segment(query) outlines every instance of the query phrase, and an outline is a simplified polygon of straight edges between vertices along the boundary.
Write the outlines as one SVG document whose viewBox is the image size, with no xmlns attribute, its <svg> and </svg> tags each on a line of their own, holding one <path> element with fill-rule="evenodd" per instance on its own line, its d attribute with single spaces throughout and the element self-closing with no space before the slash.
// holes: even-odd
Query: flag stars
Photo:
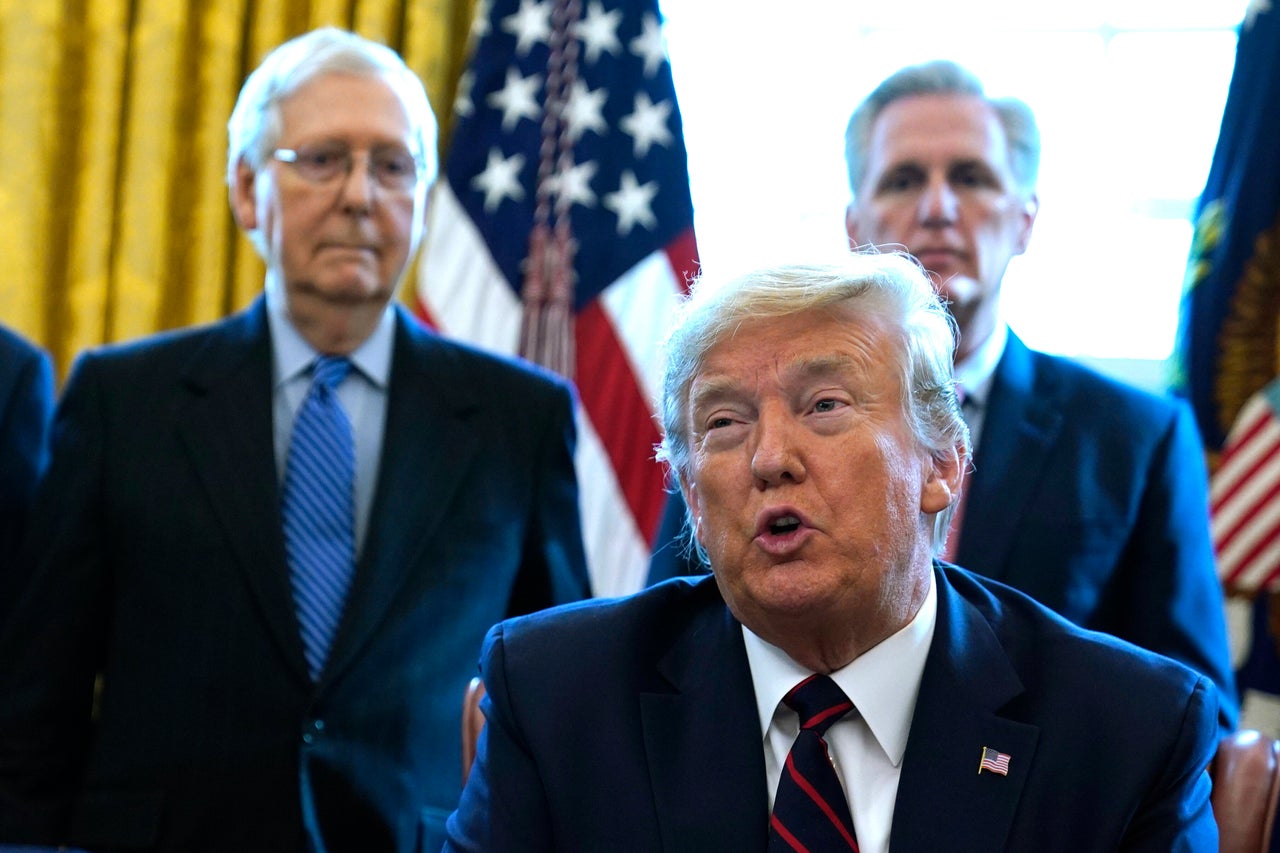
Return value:
<svg viewBox="0 0 1280 853">
<path fill-rule="evenodd" d="M 653 104 L 646 92 L 638 92 L 635 97 L 634 111 L 621 119 L 619 123 L 622 130 L 633 137 L 635 157 L 640 158 L 645 157 L 653 143 L 667 148 L 674 139 L 667 126 L 673 105 L 671 101 L 664 101 L 657 105 Z"/>
<path fill-rule="evenodd" d="M 666 57 L 666 49 L 659 22 L 653 14 L 647 12 L 641 20 L 642 33 L 630 41 L 628 45 L 632 53 L 643 60 L 643 72 L 646 77 L 653 77 Z"/>
<path fill-rule="evenodd" d="M 551 21 L 552 4 L 546 0 L 539 2 L 532 0 L 521 0 L 518 11 L 502 20 L 502 29 L 516 37 L 516 55 L 525 57 L 536 43 L 548 43 L 552 33 Z"/>
<path fill-rule="evenodd" d="M 586 62 L 591 63 L 597 62 L 601 53 L 606 52 L 614 56 L 621 51 L 622 46 L 617 36 L 617 29 L 621 22 L 623 15 L 622 10 L 618 9 L 609 12 L 605 12 L 600 2 L 593 0 L 589 3 L 586 17 L 573 25 L 573 32 L 584 44 Z"/>
<path fill-rule="evenodd" d="M 604 87 L 592 91 L 582 80 L 575 80 L 565 104 L 564 117 L 569 141 L 576 142 L 588 131 L 593 131 L 603 137 L 609 126 L 603 115 L 603 109 L 608 97 L 608 92 Z"/>
<path fill-rule="evenodd" d="M 503 114 L 502 127 L 505 132 L 510 132 L 522 117 L 535 121 L 542 111 L 537 97 L 542 85 L 541 77 L 536 74 L 524 79 L 515 66 L 507 68 L 505 87 L 490 95 L 487 101 L 489 105 L 501 110 Z"/>
<path fill-rule="evenodd" d="M 617 231 L 620 236 L 627 236 L 638 224 L 652 231 L 657 222 L 652 210 L 652 202 L 658 192 L 658 183 L 652 182 L 641 185 L 631 170 L 624 170 L 621 175 L 621 184 L 616 192 L 605 194 L 603 204 L 617 215 L 618 219 Z"/>
<path fill-rule="evenodd" d="M 560 202 L 566 206 L 576 204 L 591 208 L 597 204 L 596 194 L 590 189 L 590 183 L 598 171 L 598 164 L 592 160 L 581 164 L 575 164 L 554 176 L 552 180 L 552 190 L 558 195 Z"/>
<path fill-rule="evenodd" d="M 524 198 L 524 191 L 519 180 L 519 174 L 524 167 L 525 159 L 524 154 L 516 154 L 509 158 L 504 158 L 501 150 L 495 147 L 490 150 L 486 169 L 472 179 L 471 186 L 485 194 L 484 208 L 487 213 L 491 213 L 498 208 L 502 201 L 507 198 L 518 201 Z"/>
</svg>

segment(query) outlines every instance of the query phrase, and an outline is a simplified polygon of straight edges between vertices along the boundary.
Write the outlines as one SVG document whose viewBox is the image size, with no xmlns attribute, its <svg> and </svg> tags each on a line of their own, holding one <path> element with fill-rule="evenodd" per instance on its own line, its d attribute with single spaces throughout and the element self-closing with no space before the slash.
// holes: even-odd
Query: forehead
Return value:
<svg viewBox="0 0 1280 853">
<path fill-rule="evenodd" d="M 308 80 L 280 101 L 281 130 L 284 135 L 306 137 L 320 135 L 357 140 L 366 138 L 399 140 L 407 138 L 411 131 L 410 115 L 402 98 L 386 76 L 378 74 L 361 74 L 342 72 L 326 72 Z"/>
<path fill-rule="evenodd" d="M 884 321 L 874 314 L 843 305 L 804 311 L 780 317 L 751 318 L 739 324 L 709 348 L 693 381 L 694 399 L 726 390 L 756 389 L 767 385 L 840 375 L 870 382 L 880 378 L 883 367 L 893 376 L 893 340 Z"/>
<path fill-rule="evenodd" d="M 1008 163 L 1008 143 L 994 108 L 977 96 L 928 94 L 912 96 L 896 100 L 883 109 L 873 125 L 870 143 L 870 165 L 872 170 L 884 169 L 909 161 L 928 163 L 962 160 L 981 160 L 999 168 L 1006 168 Z"/>
</svg>

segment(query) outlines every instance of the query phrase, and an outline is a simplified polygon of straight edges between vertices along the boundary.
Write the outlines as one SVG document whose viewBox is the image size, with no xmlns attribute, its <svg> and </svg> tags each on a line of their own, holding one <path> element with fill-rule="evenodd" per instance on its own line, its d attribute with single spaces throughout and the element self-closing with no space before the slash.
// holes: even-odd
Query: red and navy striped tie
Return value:
<svg viewBox="0 0 1280 853">
<path fill-rule="evenodd" d="M 799 714 L 801 729 L 786 759 L 780 778 L 770 821 L 769 853 L 826 853 L 830 851 L 859 851 L 847 799 L 831 762 L 823 736 L 830 726 L 853 708 L 853 704 L 834 681 L 824 675 L 813 675 L 800 683 L 783 698 L 784 703 Z"/>
<path fill-rule="evenodd" d="M 312 385 L 294 421 L 282 493 L 284 536 L 292 589 L 308 668 L 313 680 L 319 679 L 343 610 L 354 569 L 354 443 L 351 425 L 336 396 L 336 389 L 352 366 L 346 358 L 322 355 L 314 364 Z"/>
</svg>

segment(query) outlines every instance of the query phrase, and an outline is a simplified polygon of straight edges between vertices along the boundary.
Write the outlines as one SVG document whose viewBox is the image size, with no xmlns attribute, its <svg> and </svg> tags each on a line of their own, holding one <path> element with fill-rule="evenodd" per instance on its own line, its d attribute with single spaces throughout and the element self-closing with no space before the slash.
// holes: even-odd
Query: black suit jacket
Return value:
<svg viewBox="0 0 1280 853">
<path fill-rule="evenodd" d="M 503 617 L 588 595 L 572 460 L 574 433 L 570 388 L 557 379 L 435 337 L 398 312 L 383 447 L 368 533 L 327 667 L 316 685 L 308 679 L 286 570 L 271 422 L 271 347 L 262 300 L 250 310 L 209 328 L 172 334 L 82 357 L 69 383 L 57 416 L 52 462 L 33 517 L 30 557 L 34 575 L 0 646 L 0 841 L 27 836 L 91 847 L 187 851 L 410 851 L 438 849 L 443 822 L 459 791 L 460 700 L 486 629 Z"/>
<path fill-rule="evenodd" d="M 0 565 L 11 566 L 22 534 L 31 497 L 46 460 L 48 427 L 53 405 L 53 371 L 47 355 L 9 330 L 0 326 Z M 6 570 L 0 573 L 0 623 L 15 592 L 10 586 L 14 580 Z"/>
<path fill-rule="evenodd" d="M 1012 333 L 994 375 L 966 497 L 955 562 L 1019 589 L 1079 625 L 1111 634 L 1184 663 L 1213 680 L 1220 692 L 1220 727 L 1224 732 L 1235 728 L 1238 706 L 1228 649 L 1221 588 L 1217 578 L 1209 529 L 1207 480 L 1202 447 L 1192 414 L 1183 402 L 1146 393 L 1105 377 L 1070 360 L 1033 352 Z M 651 568 L 650 582 L 695 570 L 679 544 L 685 506 L 677 497 L 667 509 Z"/>
<path fill-rule="evenodd" d="M 478 757 L 458 810 L 450 819 L 448 851 L 670 851 L 748 853 L 766 850 L 768 811 L 763 740 L 742 634 L 711 578 L 670 580 L 629 598 L 572 605 L 497 625 L 486 640 L 481 669 L 488 691 Z M 1205 768 L 1217 744 L 1216 695 L 1210 682 L 1178 663 L 1072 625 L 1016 591 L 944 564 L 936 565 L 937 620 L 909 733 L 890 833 L 892 851 L 1071 853 L 1082 851 L 1217 851 L 1217 838 Z M 984 745 L 1010 755 L 1008 776 L 977 772 Z"/>
</svg>

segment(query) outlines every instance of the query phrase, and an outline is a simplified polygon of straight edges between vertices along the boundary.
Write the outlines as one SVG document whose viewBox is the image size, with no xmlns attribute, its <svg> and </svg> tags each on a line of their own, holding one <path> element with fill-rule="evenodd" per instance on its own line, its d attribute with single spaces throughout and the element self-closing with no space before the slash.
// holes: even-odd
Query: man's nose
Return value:
<svg viewBox="0 0 1280 853">
<path fill-rule="evenodd" d="M 791 412 L 784 412 L 766 407 L 760 412 L 756 426 L 755 445 L 752 456 L 752 473 L 758 487 L 763 488 L 789 483 L 801 482 L 807 476 L 797 439 L 800 426 Z"/>
<path fill-rule="evenodd" d="M 919 216 L 922 224 L 933 227 L 944 227 L 952 224 L 956 221 L 957 199 L 954 190 L 946 180 L 937 179 L 928 181 L 920 200 Z"/>
<path fill-rule="evenodd" d="M 355 211 L 367 211 L 371 206 L 375 180 L 372 170 L 372 161 L 369 154 L 352 152 L 347 171 L 342 180 L 342 199 L 344 210 Z"/>
</svg>

